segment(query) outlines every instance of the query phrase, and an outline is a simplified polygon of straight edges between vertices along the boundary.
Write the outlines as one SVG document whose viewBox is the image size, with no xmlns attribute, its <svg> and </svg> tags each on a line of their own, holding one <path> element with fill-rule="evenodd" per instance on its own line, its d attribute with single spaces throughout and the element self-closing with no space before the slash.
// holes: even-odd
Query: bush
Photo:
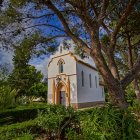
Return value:
<svg viewBox="0 0 140 140">
<path fill-rule="evenodd" d="M 124 139 L 122 140 L 127 140 L 131 139 L 132 140 L 136 139 L 140 139 L 140 136 L 138 132 L 140 127 L 140 125 L 137 120 L 137 119 L 131 112 L 127 110 L 123 110 L 123 111 L 110 105 L 107 105 L 107 106 L 99 108 L 95 108 L 90 114 L 88 113 L 84 113 L 86 114 L 81 117 L 81 126 L 82 134 L 85 139 L 92 140 L 92 139 L 99 140 L 119 140 Z"/>
<path fill-rule="evenodd" d="M 37 123 L 45 132 L 46 136 L 48 140 L 51 139 L 64 139 L 66 135 L 67 129 L 69 128 L 73 128 L 76 132 L 76 125 L 77 127 L 79 120 L 78 122 L 78 117 L 76 117 L 76 114 L 73 109 L 69 107 L 67 108 L 63 107 L 65 106 L 57 105 L 48 105 L 46 109 L 43 111 L 39 112 L 37 120 L 38 123 Z"/>
</svg>

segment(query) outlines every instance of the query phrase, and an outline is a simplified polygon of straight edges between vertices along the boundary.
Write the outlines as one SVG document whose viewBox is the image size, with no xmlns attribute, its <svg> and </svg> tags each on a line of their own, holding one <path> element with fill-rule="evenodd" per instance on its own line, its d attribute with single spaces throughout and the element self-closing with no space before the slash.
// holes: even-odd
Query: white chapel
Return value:
<svg viewBox="0 0 140 140">
<path fill-rule="evenodd" d="M 71 106 L 77 109 L 82 108 L 91 107 L 98 104 L 101 104 L 105 102 L 104 87 L 101 82 L 102 82 L 99 77 L 99 75 L 93 60 L 89 58 L 82 59 L 78 56 L 68 49 L 64 48 L 64 44 L 60 44 L 59 49 L 55 54 L 50 57 L 48 65 L 48 103 L 57 104 L 61 104 L 65 106 Z"/>
</svg>

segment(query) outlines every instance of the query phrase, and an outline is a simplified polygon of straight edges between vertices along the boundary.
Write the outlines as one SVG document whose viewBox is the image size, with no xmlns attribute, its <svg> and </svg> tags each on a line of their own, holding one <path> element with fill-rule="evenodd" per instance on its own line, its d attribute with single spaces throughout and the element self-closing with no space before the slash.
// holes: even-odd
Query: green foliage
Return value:
<svg viewBox="0 0 140 140">
<path fill-rule="evenodd" d="M 74 48 L 74 52 L 77 56 L 78 54 L 83 60 L 86 56 L 85 52 L 81 49 L 77 47 Z"/>
<path fill-rule="evenodd" d="M 21 7 L 25 5 L 27 1 L 28 0 L 19 0 L 21 1 L 14 0 L 10 0 L 11 4 L 12 5 L 17 7 Z"/>
<path fill-rule="evenodd" d="M 77 133 L 74 129 L 70 128 L 67 130 L 66 137 L 67 139 L 70 140 L 79 140 L 83 139 L 83 136 L 79 134 L 79 136 Z"/>
<path fill-rule="evenodd" d="M 15 46 L 14 45 L 15 50 L 15 54 L 13 59 L 14 65 L 16 68 L 19 67 L 23 67 L 27 65 L 28 65 L 28 63 L 31 58 L 31 57 L 35 51 L 35 48 L 38 42 L 39 34 L 34 34 L 29 38 L 25 38 L 19 45 Z"/>
<path fill-rule="evenodd" d="M 71 126 L 70 125 L 72 122 L 74 127 L 75 123 L 77 124 L 77 122 L 75 120 L 75 114 L 73 109 L 68 107 L 69 108 L 64 108 L 66 107 L 59 105 L 60 106 L 53 105 L 55 106 L 51 105 L 48 105 L 46 109 L 44 110 L 46 111 L 43 111 L 39 112 L 37 120 L 38 124 L 42 129 L 46 131 L 47 138 L 54 138 L 55 135 L 55 139 L 64 137 L 65 134 L 64 134 L 67 128 Z"/>
<path fill-rule="evenodd" d="M 9 75 L 8 66 L 7 68 L 8 64 L 3 64 L 0 69 L 0 86 L 8 84 L 7 83 L 8 75 Z"/>
<path fill-rule="evenodd" d="M 38 73 L 34 66 L 25 66 L 24 68 L 20 67 L 17 68 L 12 71 L 14 72 L 10 75 L 9 80 L 10 86 L 20 91 L 18 93 L 19 96 L 24 95 L 28 95 L 28 91 L 35 83 L 39 83 L 43 77 L 43 76 L 39 70 Z"/>
<path fill-rule="evenodd" d="M 118 140 L 122 139 L 124 140 L 135 139 L 139 139 L 140 137 L 138 130 L 139 132 L 140 125 L 138 122 L 136 117 L 129 111 L 123 111 L 109 105 L 104 107 L 98 108 L 93 109 L 92 112 L 88 113 L 85 114 L 82 118 L 82 125 L 81 123 L 83 136 L 86 140 L 87 138 L 90 140 L 94 139 L 98 140 Z"/>
<path fill-rule="evenodd" d="M 103 35 L 101 39 L 102 42 L 107 46 L 108 46 L 110 41 L 108 36 L 107 35 Z"/>
<path fill-rule="evenodd" d="M 10 106 L 13 106 L 14 104 L 14 99 L 17 94 L 17 91 L 14 89 L 12 89 L 8 86 L 0 86 L 0 109 L 2 109 L 6 108 Z"/>
<path fill-rule="evenodd" d="M 29 38 L 24 40 L 19 46 L 15 46 L 15 55 L 13 59 L 14 63 L 14 69 L 12 73 L 9 77 L 9 80 L 8 80 L 11 87 L 14 88 L 19 91 L 18 94 L 19 92 L 18 96 L 24 95 L 28 95 L 28 92 L 31 87 L 35 84 L 36 84 L 40 83 L 43 77 L 43 76 L 40 71 L 37 71 L 34 66 L 32 66 L 28 64 L 35 49 L 34 46 L 35 48 L 36 42 L 37 37 L 38 39 L 38 34 L 34 34 Z"/>
<path fill-rule="evenodd" d="M 29 97 L 25 95 L 26 96 L 22 95 L 24 96 L 19 96 L 16 100 L 16 104 L 19 105 L 23 105 L 31 103 L 29 101 Z"/>
<path fill-rule="evenodd" d="M 78 140 L 82 139 L 89 140 L 119 140 L 121 139 L 126 140 L 133 139 L 138 139 L 140 138 L 139 131 L 140 125 L 138 122 L 137 118 L 128 110 L 120 110 L 117 108 L 110 105 L 105 105 L 107 106 L 103 107 L 91 109 L 84 110 L 76 112 L 70 111 L 70 112 L 66 109 L 60 106 L 48 106 L 44 112 L 39 113 L 38 119 L 37 120 L 38 124 L 46 133 L 48 139 L 50 138 L 54 138 L 54 134 L 56 139 L 59 138 L 67 138 L 70 140 Z M 69 123 L 68 122 L 67 124 L 68 120 L 72 120 Z M 67 121 L 64 120 L 66 119 Z"/>
<path fill-rule="evenodd" d="M 130 110 L 135 113 L 136 117 L 137 115 L 140 120 L 140 105 L 138 100 L 135 100 L 133 103 L 133 105 L 129 107 Z"/>
<path fill-rule="evenodd" d="M 6 77 L 8 73 L 8 69 L 7 69 L 6 65 L 4 65 L 0 67 L 0 80 L 6 79 L 4 78 Z"/>
<path fill-rule="evenodd" d="M 47 93 L 48 89 L 46 84 L 42 83 L 39 83 L 35 84 L 30 88 L 28 92 L 29 96 L 42 97 L 46 102 L 47 98 Z"/>
<path fill-rule="evenodd" d="M 130 139 L 134 140 L 138 140 L 140 139 L 140 135 L 139 133 L 140 129 L 140 125 L 135 115 L 128 110 L 119 110 L 118 108 L 114 107 L 111 105 L 107 105 L 103 107 L 98 107 L 89 109 L 85 109 L 77 111 L 75 111 L 71 108 L 65 108 L 64 106 L 56 105 L 48 105 L 38 112 L 39 113 L 37 117 L 33 120 L 27 121 L 20 123 L 13 124 L 0 127 L 0 136 L 2 140 L 5 139 L 7 140 L 19 138 L 27 138 L 31 139 L 35 136 L 42 138 L 45 134 L 46 139 L 59 139 L 78 140 L 82 140 L 80 139 L 87 140 L 130 140 Z M 29 107 L 33 109 L 33 105 Z M 17 115 L 17 112 L 12 113 Z M 27 112 L 26 112 L 26 114 L 31 114 Z M 19 116 L 20 118 L 20 114 L 18 114 Z M 19 109 L 21 108 L 20 106 Z"/>
<path fill-rule="evenodd" d="M 0 23 L 0 27 L 4 27 L 3 28 L 7 26 L 11 23 L 15 22 L 15 19 L 19 18 L 21 15 L 13 6 L 9 6 L 6 11 L 2 12 L 0 15 L 0 20 L 1 18 Z"/>
<path fill-rule="evenodd" d="M 127 102 L 130 103 L 130 106 L 134 105 L 133 104 L 136 100 L 136 95 L 132 84 L 131 84 L 127 87 L 126 92 L 126 94 Z"/>
<path fill-rule="evenodd" d="M 24 133 L 19 136 L 13 139 L 16 140 L 33 140 L 34 139 L 34 135 L 29 133 L 30 132 L 25 132 L 27 133 Z"/>
</svg>

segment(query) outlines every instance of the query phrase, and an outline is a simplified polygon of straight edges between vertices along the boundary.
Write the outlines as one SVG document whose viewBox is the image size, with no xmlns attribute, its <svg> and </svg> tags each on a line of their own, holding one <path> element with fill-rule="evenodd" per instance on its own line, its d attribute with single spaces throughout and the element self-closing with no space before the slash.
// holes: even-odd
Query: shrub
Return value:
<svg viewBox="0 0 140 140">
<path fill-rule="evenodd" d="M 140 139 L 140 135 L 139 135 L 138 131 L 140 127 L 139 123 L 138 123 L 137 119 L 131 112 L 127 110 L 123 110 L 123 111 L 110 105 L 107 105 L 107 106 L 99 108 L 95 108 L 90 114 L 88 113 L 84 113 L 86 114 L 81 117 L 81 126 L 82 134 L 85 139 L 92 140 L 92 139 L 99 140 L 119 140 L 124 139 L 122 140 L 127 140 L 131 139 L 132 140 L 136 139 Z"/>
<path fill-rule="evenodd" d="M 68 128 L 72 128 L 75 129 L 77 124 L 78 124 L 78 120 L 77 119 L 76 114 L 73 109 L 69 107 L 67 108 L 63 107 L 65 106 L 57 105 L 48 105 L 46 109 L 44 110 L 46 111 L 43 111 L 39 112 L 37 120 L 39 126 L 44 130 L 45 130 L 45 132 L 48 140 L 49 139 L 64 139 L 65 135 L 66 132 Z"/>
<path fill-rule="evenodd" d="M 0 109 L 3 109 L 8 107 L 14 105 L 14 99 L 17 93 L 16 90 L 12 90 L 9 86 L 0 86 Z"/>
</svg>

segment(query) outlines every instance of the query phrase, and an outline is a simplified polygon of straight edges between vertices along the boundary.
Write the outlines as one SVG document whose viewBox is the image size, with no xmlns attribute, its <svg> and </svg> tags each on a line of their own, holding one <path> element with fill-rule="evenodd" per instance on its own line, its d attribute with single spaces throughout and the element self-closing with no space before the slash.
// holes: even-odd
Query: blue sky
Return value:
<svg viewBox="0 0 140 140">
<path fill-rule="evenodd" d="M 46 76 L 47 74 L 47 69 L 48 55 L 44 56 L 42 57 L 44 58 L 35 58 L 31 60 L 30 61 L 29 63 L 33 65 L 39 70 L 41 70 Z M 32 26 L 33 23 L 33 25 L 45 23 L 53 25 L 58 27 L 62 29 L 63 29 L 62 25 L 56 16 L 53 16 L 52 18 L 47 21 L 46 19 L 47 19 L 46 17 L 44 18 L 33 20 L 31 25 L 29 24 L 28 26 Z M 51 37 L 49 36 L 60 34 L 58 35 L 63 34 L 65 33 L 61 31 L 52 31 L 52 28 L 51 27 L 41 26 L 39 28 L 39 26 L 35 28 L 42 32 L 41 33 L 41 34 L 46 37 Z M 3 64 L 5 63 L 9 63 L 10 66 L 13 67 L 12 62 L 12 58 L 14 53 L 12 51 L 8 53 L 7 51 L 0 51 L 0 61 L 1 65 L 3 62 Z M 25 9 L 23 9 L 23 12 L 26 13 L 26 10 L 30 13 L 34 15 L 34 16 L 38 16 L 43 15 L 46 13 L 51 13 L 53 12 L 47 9 L 47 11 L 45 6 L 45 8 L 41 10 L 37 10 L 31 7 L 35 5 L 30 4 L 32 5 L 30 5 Z M 57 41 L 59 45 L 63 40 L 65 38 L 58 38 Z M 77 22 L 77 20 L 74 21 Z M 73 24 L 72 22 L 71 24 Z M 32 31 L 32 28 L 31 29 Z"/>
</svg>

